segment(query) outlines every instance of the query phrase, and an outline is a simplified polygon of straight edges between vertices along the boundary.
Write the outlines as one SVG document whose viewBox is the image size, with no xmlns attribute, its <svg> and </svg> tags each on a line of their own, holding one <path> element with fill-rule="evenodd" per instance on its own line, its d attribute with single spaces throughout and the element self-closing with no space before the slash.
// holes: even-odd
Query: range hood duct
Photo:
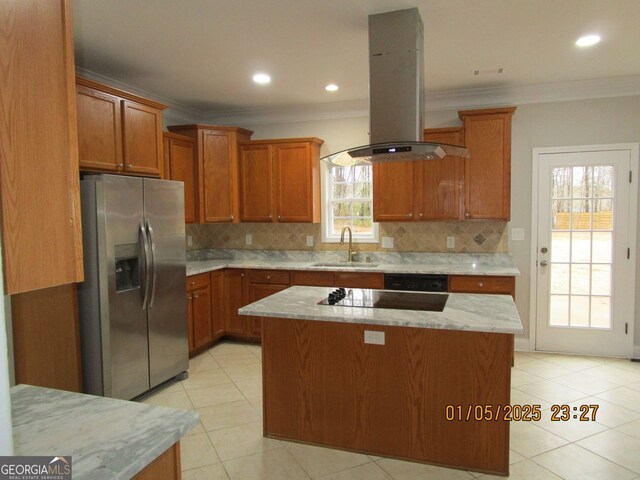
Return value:
<svg viewBox="0 0 640 480">
<path fill-rule="evenodd" d="M 424 50 L 423 24 L 417 7 L 369 16 L 369 43 L 370 145 L 350 149 L 327 156 L 322 159 L 333 166 L 346 166 L 394 161 L 442 159 L 447 155 L 469 157 L 468 151 L 461 147 L 423 142 Z"/>
</svg>

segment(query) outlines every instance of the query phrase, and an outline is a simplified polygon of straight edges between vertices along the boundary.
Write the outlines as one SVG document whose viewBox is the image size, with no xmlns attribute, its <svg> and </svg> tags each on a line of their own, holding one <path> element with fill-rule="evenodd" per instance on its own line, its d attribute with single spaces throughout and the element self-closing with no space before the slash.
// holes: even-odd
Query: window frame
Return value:
<svg viewBox="0 0 640 480">
<path fill-rule="evenodd" d="M 331 234 L 332 216 L 331 199 L 332 185 L 333 185 L 331 172 L 330 171 L 332 167 L 322 161 L 321 172 L 321 200 L 322 204 L 321 213 L 321 229 L 322 243 L 340 243 L 340 234 Z M 369 234 L 365 234 L 353 232 L 353 243 L 374 244 L 379 243 L 379 224 L 372 219 L 372 232 Z M 371 210 L 373 213 L 373 198 L 371 198 Z M 371 183 L 371 189 L 373 192 L 373 180 Z"/>
</svg>

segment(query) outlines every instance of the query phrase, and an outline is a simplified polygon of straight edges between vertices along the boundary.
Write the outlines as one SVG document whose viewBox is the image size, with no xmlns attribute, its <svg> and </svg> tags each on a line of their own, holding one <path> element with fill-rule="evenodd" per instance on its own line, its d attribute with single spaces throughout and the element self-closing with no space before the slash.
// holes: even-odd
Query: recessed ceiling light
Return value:
<svg viewBox="0 0 640 480">
<path fill-rule="evenodd" d="M 271 82 L 271 78 L 268 74 L 262 73 L 258 73 L 253 76 L 253 80 L 255 83 L 262 84 L 267 84 Z"/>
<path fill-rule="evenodd" d="M 338 86 L 332 83 L 327 85 L 326 84 L 325 90 L 330 92 L 334 92 L 338 90 L 339 88 Z"/>
<path fill-rule="evenodd" d="M 583 47 L 591 46 L 596 44 L 601 41 L 601 37 L 598 35 L 586 35 L 581 37 L 575 42 L 576 46 Z"/>
</svg>

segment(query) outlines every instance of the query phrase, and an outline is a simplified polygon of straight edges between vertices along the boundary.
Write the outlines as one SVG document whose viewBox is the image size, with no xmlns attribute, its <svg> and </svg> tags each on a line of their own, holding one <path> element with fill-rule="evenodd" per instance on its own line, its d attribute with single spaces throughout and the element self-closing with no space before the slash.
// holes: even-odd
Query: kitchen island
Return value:
<svg viewBox="0 0 640 480">
<path fill-rule="evenodd" d="M 504 410 L 510 402 L 510 373 L 514 335 L 523 331 L 512 297 L 500 295 L 450 294 L 442 312 L 319 305 L 332 289 L 319 287 L 293 287 L 241 308 L 239 313 L 262 317 L 264 436 L 481 472 L 509 475 L 509 422 Z"/>
<path fill-rule="evenodd" d="M 94 480 L 139 479 L 177 479 L 181 476 L 179 442 L 180 438 L 198 424 L 199 417 L 197 413 L 133 402 L 26 385 L 18 385 L 11 388 L 14 454 L 32 456 L 71 456 L 73 478 L 77 480 L 86 479 Z"/>
</svg>

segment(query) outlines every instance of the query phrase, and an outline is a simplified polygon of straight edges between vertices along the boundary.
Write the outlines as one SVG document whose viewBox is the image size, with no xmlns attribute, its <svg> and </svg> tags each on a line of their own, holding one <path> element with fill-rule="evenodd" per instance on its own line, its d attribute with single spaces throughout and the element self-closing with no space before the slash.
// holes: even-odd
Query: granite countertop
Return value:
<svg viewBox="0 0 640 480">
<path fill-rule="evenodd" d="M 227 258 L 219 258 L 192 260 L 187 261 L 187 275 L 193 275 L 225 268 L 243 268 L 323 271 L 341 271 L 391 273 L 407 273 L 518 276 L 519 272 L 509 254 L 410 254 L 392 253 L 376 255 L 372 260 L 375 266 L 362 262 L 355 262 L 355 266 L 341 265 L 342 252 L 334 252 L 314 255 L 309 252 L 263 251 L 235 251 Z M 330 266 L 318 266 L 317 263 L 330 263 Z"/>
<path fill-rule="evenodd" d="M 469 294 L 450 293 L 443 312 L 438 312 L 318 305 L 318 302 L 327 297 L 332 288 L 294 286 L 239 309 L 239 314 L 270 317 L 379 325 L 456 330 L 497 333 L 523 334 L 523 326 L 512 297 L 507 295 Z"/>
<path fill-rule="evenodd" d="M 11 388 L 11 399 L 15 455 L 72 456 L 73 479 L 129 479 L 148 465 L 175 443 L 198 423 L 199 417 L 197 413 L 127 401 L 25 385 L 18 385 Z"/>
</svg>

